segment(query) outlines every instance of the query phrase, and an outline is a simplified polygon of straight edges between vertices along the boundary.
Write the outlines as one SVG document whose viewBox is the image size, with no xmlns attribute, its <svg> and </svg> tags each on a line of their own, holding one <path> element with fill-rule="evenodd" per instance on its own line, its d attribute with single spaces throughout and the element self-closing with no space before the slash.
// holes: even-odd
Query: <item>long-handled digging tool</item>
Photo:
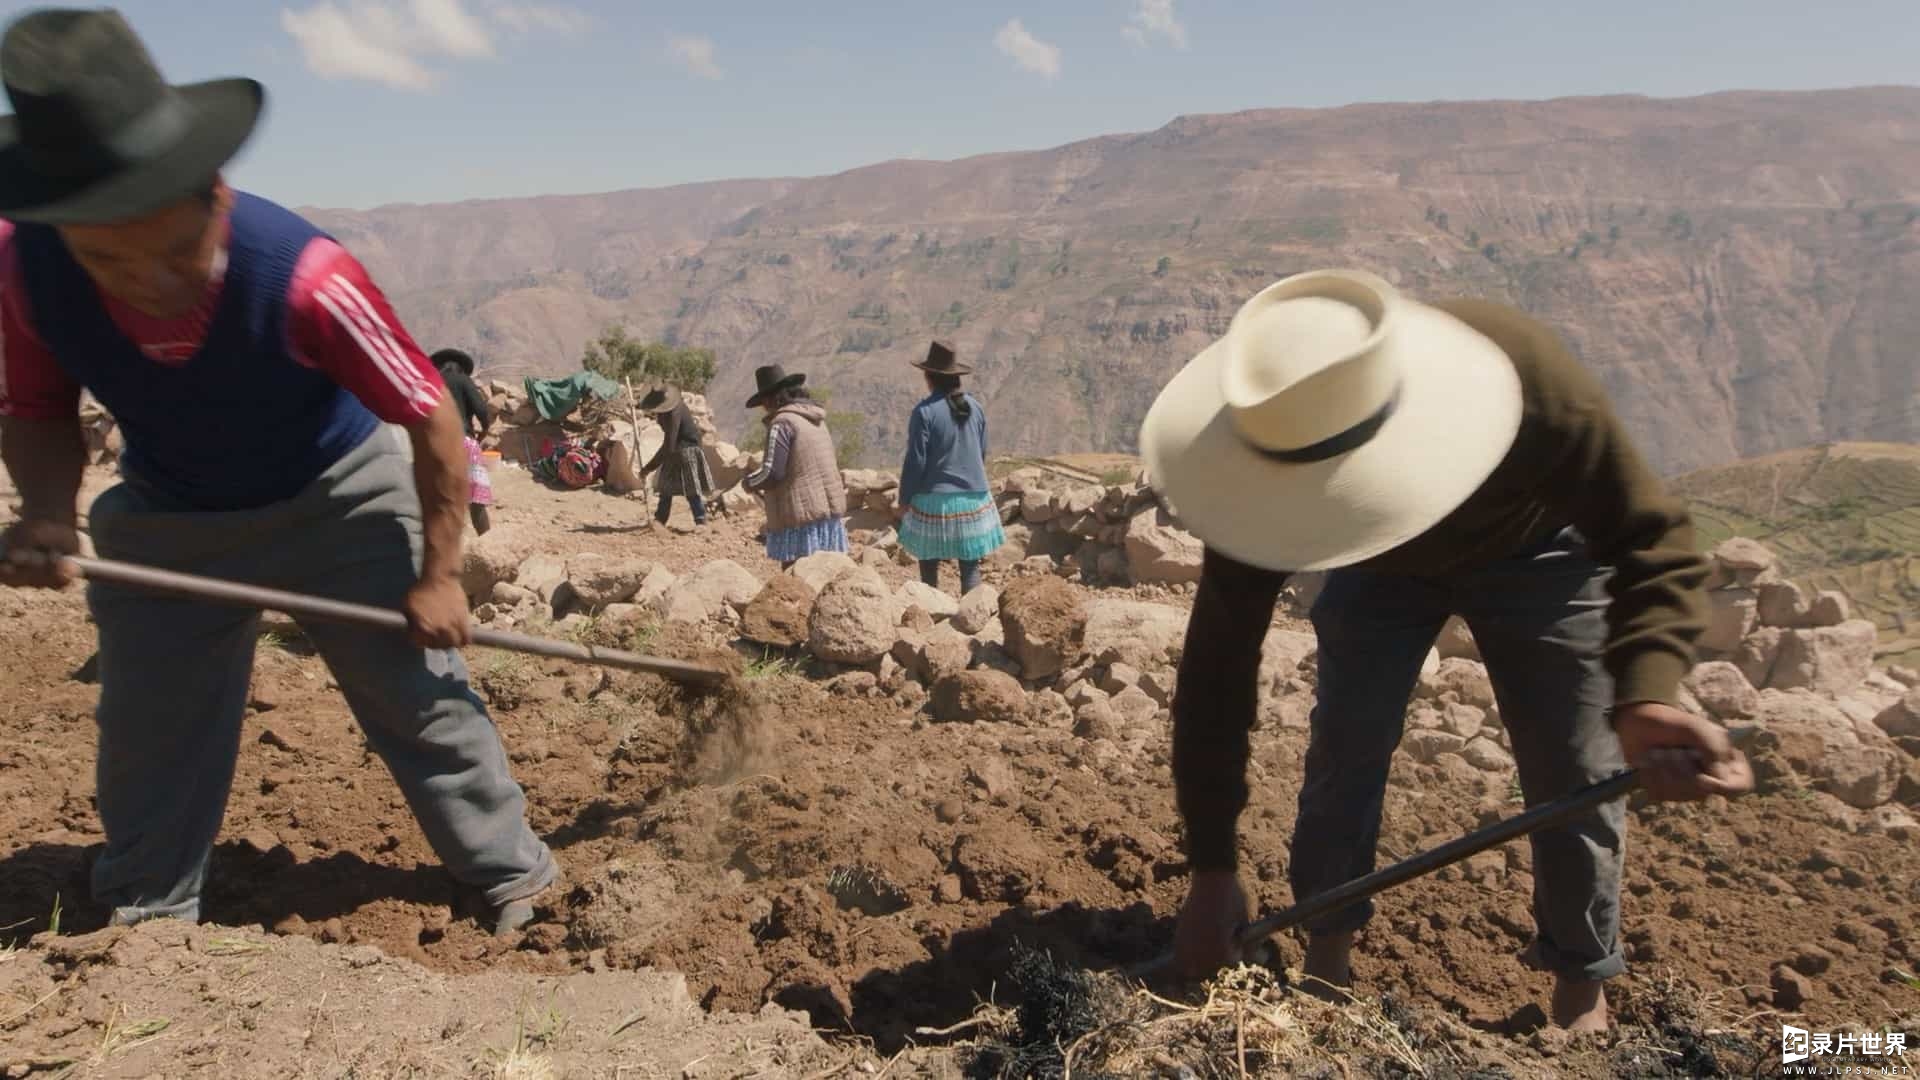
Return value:
<svg viewBox="0 0 1920 1080">
<path fill-rule="evenodd" d="M 405 615 L 398 611 L 260 587 L 111 560 L 82 556 L 63 556 L 84 578 L 289 614 L 403 632 L 409 628 Z M 726 673 L 715 667 L 590 645 L 579 644 L 475 627 L 471 635 L 475 644 L 513 651 L 656 674 L 681 682 L 711 686 L 725 680 Z"/>
<path fill-rule="evenodd" d="M 1624 797 L 1642 785 L 1639 770 L 1629 769 L 1512 817 L 1474 831 L 1449 842 L 1353 880 L 1294 905 L 1241 926 L 1235 933 L 1235 949 L 1242 952 L 1281 932 L 1319 916 L 1553 824 L 1560 823 L 1617 798 Z M 1139 978 L 1151 977 L 1170 968 L 1174 959 L 1171 950 L 1128 970 L 1129 975 Z M 1748 741 L 1757 729 L 1747 728 L 1727 732 L 1737 747 Z"/>
</svg>

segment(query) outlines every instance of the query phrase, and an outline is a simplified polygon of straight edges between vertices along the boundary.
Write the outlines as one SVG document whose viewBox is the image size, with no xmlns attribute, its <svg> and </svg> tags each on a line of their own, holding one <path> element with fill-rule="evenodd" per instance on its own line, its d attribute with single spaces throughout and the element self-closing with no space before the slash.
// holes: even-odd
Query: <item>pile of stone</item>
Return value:
<svg viewBox="0 0 1920 1080">
<path fill-rule="evenodd" d="M 1050 556 L 1065 574 L 1077 576 L 1089 584 L 1185 584 L 1198 581 L 1203 549 L 1197 538 L 1182 529 L 1140 473 L 1124 485 L 1083 484 L 1066 475 L 1035 468 L 1017 470 L 1003 481 L 997 494 L 1004 522 L 1024 524 L 1030 531 L 1029 556 Z"/>
<path fill-rule="evenodd" d="M 1775 555 L 1756 541 L 1736 537 L 1712 551 L 1710 627 L 1698 642 L 1702 659 L 1686 682 L 1700 710 L 1724 721 L 1758 723 L 1771 769 L 1791 773 L 1856 810 L 1875 810 L 1920 788 L 1915 759 L 1920 753 L 1920 677 L 1909 671 L 1878 669 L 1873 662 L 1878 629 L 1871 620 L 1852 618 L 1847 597 L 1838 591 L 1807 591 L 1783 577 Z"/>
<path fill-rule="evenodd" d="M 916 582 L 891 587 L 878 571 L 889 559 L 879 546 L 867 546 L 859 560 L 831 552 L 812 556 L 764 582 L 736 563 L 718 560 L 682 577 L 645 560 L 525 553 L 526 534 L 498 529 L 469 546 L 467 587 L 482 623 L 554 632 L 595 620 L 614 628 L 676 621 L 704 626 L 744 651 L 804 657 L 835 693 L 889 698 L 934 722 L 994 722 L 1056 727 L 1155 758 L 1165 753 L 1188 612 L 1179 607 L 1088 592 L 1051 573 L 1012 575 L 1004 590 L 983 584 L 961 599 Z M 1803 603 L 1753 547 L 1739 541 L 1715 552 L 1715 610 L 1752 611 L 1729 637 L 1718 618 L 1704 659 L 1685 680 L 1681 707 L 1723 723 L 1759 726 L 1752 755 L 1769 782 L 1804 787 L 1866 825 L 1894 831 L 1920 828 L 1896 803 L 1920 804 L 1920 674 L 1872 666 L 1872 624 L 1852 619 L 1825 593 Z M 1466 627 L 1454 621 L 1425 660 L 1408 712 L 1401 752 L 1414 761 L 1486 785 L 1511 775 L 1515 764 L 1492 684 Z M 1267 730 L 1305 730 L 1312 710 L 1317 643 L 1312 633 L 1276 626 L 1266 636 L 1259 686 L 1258 723 Z M 887 493 L 876 484 L 861 489 L 863 499 Z"/>
<path fill-rule="evenodd" d="M 1124 485 L 1104 485 L 1071 471 L 1029 466 L 994 484 L 994 493 L 1007 534 L 1010 553 L 1039 569 L 1091 585 L 1127 586 L 1137 584 L 1183 585 L 1198 581 L 1203 548 L 1197 538 L 1181 529 L 1140 473 Z M 885 531 L 887 515 L 898 497 L 898 477 L 880 470 L 848 470 L 842 473 L 855 526 Z M 890 541 L 883 537 L 880 543 L 891 551 Z"/>
</svg>

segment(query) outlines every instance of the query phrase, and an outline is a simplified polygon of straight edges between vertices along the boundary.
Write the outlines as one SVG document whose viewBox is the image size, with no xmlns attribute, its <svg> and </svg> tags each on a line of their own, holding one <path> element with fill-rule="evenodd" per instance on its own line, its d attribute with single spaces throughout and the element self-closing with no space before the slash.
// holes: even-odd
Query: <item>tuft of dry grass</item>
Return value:
<svg viewBox="0 0 1920 1080">
<path fill-rule="evenodd" d="M 1180 1001 L 1115 975 L 1061 967 L 1044 955 L 1018 951 L 1009 975 L 1018 1006 L 983 1003 L 971 1019 L 948 1028 L 921 1030 L 920 1037 L 967 1036 L 953 1047 L 968 1063 L 970 1075 L 1045 1080 L 1149 1076 L 1212 1078 L 1307 1075 L 1386 1075 L 1424 1077 L 1457 1075 L 1466 1065 L 1452 1047 L 1461 1032 L 1432 1029 L 1440 1020 L 1416 1017 L 1390 1001 L 1347 996 L 1335 1003 L 1301 993 L 1265 966 L 1243 965 L 1222 973 Z M 1509 1069 L 1526 1069 L 1496 1052 L 1482 1052 Z"/>
</svg>

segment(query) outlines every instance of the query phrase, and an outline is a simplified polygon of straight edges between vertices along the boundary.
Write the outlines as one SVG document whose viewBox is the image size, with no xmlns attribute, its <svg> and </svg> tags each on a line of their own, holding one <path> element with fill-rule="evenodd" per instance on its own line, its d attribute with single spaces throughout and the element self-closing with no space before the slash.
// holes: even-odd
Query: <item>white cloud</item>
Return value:
<svg viewBox="0 0 1920 1080">
<path fill-rule="evenodd" d="M 304 11 L 282 10 L 281 25 L 294 38 L 310 70 L 325 78 L 367 80 L 406 90 L 424 90 L 431 87 L 439 77 L 419 63 L 403 47 L 378 40 L 373 25 L 376 20 L 355 20 L 329 2 Z"/>
<path fill-rule="evenodd" d="M 1012 59 L 1019 68 L 1052 79 L 1060 75 L 1062 54 L 1058 47 L 1039 40 L 1026 30 L 1018 18 L 1013 18 L 1001 27 L 995 37 L 995 45 L 1000 52 Z"/>
<path fill-rule="evenodd" d="M 417 23 L 430 46 L 457 57 L 483 57 L 493 55 L 494 49 L 492 39 L 485 25 L 463 7 L 462 0 L 414 0 L 412 5 Z"/>
<path fill-rule="evenodd" d="M 1186 28 L 1176 17 L 1173 0 L 1136 0 L 1136 9 L 1122 32 L 1130 41 L 1141 46 L 1147 45 L 1150 36 L 1163 38 L 1177 49 L 1185 49 L 1187 45 Z"/>
<path fill-rule="evenodd" d="M 671 55 L 689 72 L 701 78 L 717 80 L 723 77 L 723 72 L 714 59 L 715 46 L 711 39 L 703 36 L 686 36 L 674 35 L 669 37 L 668 45 Z"/>
<path fill-rule="evenodd" d="M 405 90 L 428 90 L 439 82 L 443 73 L 426 65 L 425 58 L 439 56 L 470 60 L 496 57 L 496 33 L 500 30 L 520 34 L 538 30 L 574 35 L 591 23 L 586 13 L 567 5 L 484 0 L 484 14 L 475 11 L 468 0 L 322 0 L 304 10 L 282 9 L 281 25 L 298 46 L 309 69 L 325 78 L 366 80 Z"/>
<path fill-rule="evenodd" d="M 584 33 L 593 26 L 593 19 L 588 13 L 570 5 L 539 3 L 515 3 L 504 0 L 494 0 L 489 6 L 489 15 L 503 27 L 511 31 L 522 33 L 539 30 L 570 36 Z"/>
</svg>

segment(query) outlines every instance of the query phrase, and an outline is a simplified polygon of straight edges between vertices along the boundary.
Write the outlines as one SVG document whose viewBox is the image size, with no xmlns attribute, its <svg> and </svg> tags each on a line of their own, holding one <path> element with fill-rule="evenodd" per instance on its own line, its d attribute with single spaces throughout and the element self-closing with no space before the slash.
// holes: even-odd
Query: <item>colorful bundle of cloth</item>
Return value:
<svg viewBox="0 0 1920 1080">
<path fill-rule="evenodd" d="M 540 457 L 533 463 L 532 474 L 536 480 L 549 484 L 557 484 L 573 489 L 585 488 L 603 479 L 606 473 L 606 463 L 603 457 L 589 446 L 578 440 L 555 441 L 549 439 L 543 446 Z"/>
</svg>

